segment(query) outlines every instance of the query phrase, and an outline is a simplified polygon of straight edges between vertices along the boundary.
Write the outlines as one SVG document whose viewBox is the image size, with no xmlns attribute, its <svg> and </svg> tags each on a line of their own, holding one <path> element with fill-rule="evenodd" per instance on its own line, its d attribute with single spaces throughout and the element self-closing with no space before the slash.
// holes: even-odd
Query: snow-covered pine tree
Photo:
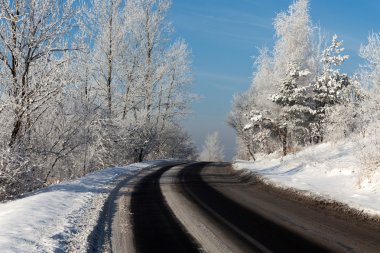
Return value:
<svg viewBox="0 0 380 253">
<path fill-rule="evenodd" d="M 254 152 L 267 153 L 271 153 L 275 151 L 279 146 L 277 145 L 278 141 L 277 140 L 279 136 L 279 132 L 274 120 L 272 119 L 274 118 L 269 110 L 264 110 L 258 111 L 252 110 L 246 115 L 248 123 L 244 126 L 243 130 L 248 137 L 249 137 L 249 141 L 245 142 L 251 145 L 249 147 L 250 154 L 252 159 L 255 160 Z"/>
<path fill-rule="evenodd" d="M 290 5 L 287 11 L 279 13 L 275 19 L 274 24 L 277 40 L 274 47 L 273 54 L 264 49 L 260 51 L 260 55 L 255 63 L 256 71 L 250 89 L 243 95 L 238 96 L 234 101 L 234 106 L 229 118 L 230 125 L 234 127 L 240 140 L 239 144 L 246 143 L 241 147 L 248 150 L 252 159 L 255 157 L 250 153 L 260 151 L 271 152 L 279 146 L 283 147 L 284 154 L 286 154 L 289 140 L 289 132 L 293 132 L 292 137 L 296 142 L 304 143 L 306 138 L 304 136 L 308 129 L 306 126 L 312 113 L 310 109 L 310 101 L 305 99 L 310 91 L 306 88 L 317 72 L 316 54 L 319 55 L 318 46 L 313 39 L 314 33 L 309 14 L 309 0 L 297 0 Z M 239 101 L 241 96 L 245 97 L 245 101 Z M 282 145 L 277 145 L 279 139 Z M 260 117 L 263 121 L 257 121 Z"/>
<path fill-rule="evenodd" d="M 323 123 L 325 125 L 326 111 L 334 105 L 341 104 L 350 100 L 350 96 L 355 94 L 349 94 L 353 91 L 350 87 L 354 83 L 347 74 L 342 74 L 337 68 L 350 57 L 347 55 L 340 55 L 344 50 L 343 46 L 343 41 L 337 41 L 337 35 L 334 35 L 332 39 L 331 45 L 324 49 L 321 60 L 322 68 L 321 74 L 318 76 L 316 81 L 312 84 L 313 92 L 313 100 L 315 112 L 315 116 L 312 124 L 311 125 L 311 133 L 314 142 L 319 142 L 323 140 Z"/>
<path fill-rule="evenodd" d="M 288 76 L 284 80 L 277 93 L 272 95 L 272 101 L 281 107 L 280 113 L 276 119 L 276 122 L 278 134 L 283 146 L 283 155 L 287 155 L 287 150 L 292 140 L 296 144 L 305 144 L 309 138 L 309 125 L 314 114 L 314 111 L 311 107 L 310 99 L 308 98 L 307 87 L 302 85 L 304 81 L 310 74 L 309 70 L 300 70 L 296 63 L 290 63 L 289 66 Z"/>
<path fill-rule="evenodd" d="M 298 0 L 289 6 L 288 11 L 278 14 L 274 22 L 276 33 L 278 39 L 274 47 L 273 64 L 273 69 L 275 84 L 277 89 L 271 96 L 272 101 L 280 107 L 273 122 L 276 122 L 277 127 L 275 128 L 282 143 L 283 153 L 285 156 L 291 140 L 294 145 L 300 144 L 302 145 L 309 141 L 309 129 L 308 125 L 313 112 L 308 97 L 309 91 L 307 87 L 311 80 L 313 80 L 316 72 L 316 66 L 314 57 L 316 47 L 313 40 L 313 31 L 309 13 L 309 0 Z"/>
</svg>

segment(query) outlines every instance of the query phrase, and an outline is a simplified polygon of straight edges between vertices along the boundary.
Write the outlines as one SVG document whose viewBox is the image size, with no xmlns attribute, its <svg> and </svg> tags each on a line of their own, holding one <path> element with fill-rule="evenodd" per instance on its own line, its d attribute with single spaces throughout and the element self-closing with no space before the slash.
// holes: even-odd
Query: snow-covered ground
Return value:
<svg viewBox="0 0 380 253">
<path fill-rule="evenodd" d="M 53 185 L 44 189 L 35 192 L 24 198 L 0 204 L 0 250 L 2 253 L 11 252 L 68 252 L 75 248 L 75 252 L 85 252 L 87 238 L 96 224 L 99 214 L 108 195 L 118 182 L 124 179 L 131 178 L 138 173 L 141 169 L 156 165 L 162 161 L 133 164 L 125 167 L 109 168 L 104 170 L 92 173 L 80 179 L 74 181 Z"/>
<path fill-rule="evenodd" d="M 325 143 L 312 147 L 310 147 L 296 154 L 292 154 L 282 158 L 277 158 L 273 155 L 259 158 L 257 162 L 236 161 L 233 166 L 237 169 L 248 169 L 261 176 L 266 181 L 281 187 L 294 188 L 306 194 L 345 203 L 349 206 L 373 215 L 380 215 L 380 175 L 379 171 L 369 176 L 365 172 L 365 167 L 360 158 L 361 153 L 360 146 L 355 143 L 343 143 L 337 144 Z"/>
</svg>

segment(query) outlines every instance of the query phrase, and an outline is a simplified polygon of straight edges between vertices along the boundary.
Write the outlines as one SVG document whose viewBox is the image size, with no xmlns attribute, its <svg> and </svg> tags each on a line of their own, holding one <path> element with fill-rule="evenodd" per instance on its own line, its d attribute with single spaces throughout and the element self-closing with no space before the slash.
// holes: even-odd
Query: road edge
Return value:
<svg viewBox="0 0 380 253">
<path fill-rule="evenodd" d="M 315 193 L 308 191 L 298 189 L 293 187 L 281 186 L 258 174 L 248 169 L 237 169 L 232 165 L 231 167 L 234 173 L 241 178 L 241 180 L 248 182 L 252 184 L 256 184 L 263 189 L 279 196 L 290 200 L 314 208 L 325 211 L 329 214 L 337 218 L 348 221 L 367 226 L 374 229 L 380 230 L 380 215 L 375 215 L 367 213 L 362 210 L 352 207 L 345 203 L 333 199 L 329 199 Z"/>
</svg>

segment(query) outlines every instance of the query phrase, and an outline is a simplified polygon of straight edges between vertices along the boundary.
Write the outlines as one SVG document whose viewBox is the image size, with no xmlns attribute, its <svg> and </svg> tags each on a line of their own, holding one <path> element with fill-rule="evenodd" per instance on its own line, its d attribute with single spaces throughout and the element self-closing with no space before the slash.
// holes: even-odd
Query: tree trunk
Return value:
<svg viewBox="0 0 380 253">
<path fill-rule="evenodd" d="M 112 38 L 113 34 L 113 15 L 112 17 L 113 9 L 113 1 L 111 1 L 111 14 L 109 18 L 109 40 L 108 59 L 108 66 L 107 87 L 107 97 L 108 113 L 108 117 L 111 118 L 112 116 L 112 89 L 111 84 L 112 84 L 113 64 L 113 42 Z"/>
<path fill-rule="evenodd" d="M 283 128 L 282 146 L 283 144 L 283 156 L 286 156 L 287 154 L 287 143 L 288 135 L 287 128 L 286 126 L 284 130 Z"/>
<path fill-rule="evenodd" d="M 13 147 L 14 143 L 15 144 L 18 137 L 19 133 L 21 129 L 22 123 L 21 118 L 17 118 L 15 122 L 14 123 L 12 132 L 11 137 L 11 139 L 9 143 L 9 147 Z"/>
<path fill-rule="evenodd" d="M 254 162 L 255 160 L 256 162 L 256 159 L 252 151 L 251 152 L 251 148 L 249 144 L 247 147 L 247 148 L 250 155 Z"/>
<path fill-rule="evenodd" d="M 288 134 L 287 127 L 278 127 L 278 133 L 280 141 L 282 142 L 283 156 L 285 156 L 287 155 L 287 151 L 288 147 L 287 148 L 288 142 Z"/>
</svg>

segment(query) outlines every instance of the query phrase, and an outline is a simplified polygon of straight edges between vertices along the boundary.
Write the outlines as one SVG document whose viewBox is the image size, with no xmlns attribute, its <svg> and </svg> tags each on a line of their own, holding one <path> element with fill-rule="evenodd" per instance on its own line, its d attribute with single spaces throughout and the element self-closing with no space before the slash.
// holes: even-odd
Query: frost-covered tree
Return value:
<svg viewBox="0 0 380 253">
<path fill-rule="evenodd" d="M 9 178 L 8 170 L 19 171 L 19 174 L 12 174 L 17 183 L 13 182 L 13 192 L 19 193 L 33 188 L 43 183 L 43 169 L 50 163 L 44 158 L 58 155 L 49 152 L 42 148 L 50 145 L 41 139 L 36 143 L 37 138 L 43 134 L 48 135 L 55 130 L 54 126 L 49 126 L 47 122 L 58 112 L 60 98 L 62 98 L 65 88 L 73 82 L 73 78 L 69 71 L 72 51 L 79 49 L 75 43 L 75 29 L 77 22 L 77 17 L 80 13 L 81 5 L 72 0 L 59 1 L 55 0 L 38 0 L 32 1 L 17 0 L 13 1 L 1 1 L 0 6 L 0 111 L 1 122 L 0 137 L 1 141 L 0 148 L 3 161 L 0 168 L 1 186 L 7 185 Z M 42 147 L 37 144 L 43 143 Z"/>
<path fill-rule="evenodd" d="M 327 110 L 330 110 L 329 114 L 331 118 L 336 108 L 331 108 L 335 105 L 353 103 L 357 100 L 358 93 L 355 86 L 355 81 L 350 78 L 347 74 L 340 73 L 338 67 L 346 61 L 350 57 L 347 55 L 340 55 L 344 50 L 342 41 L 337 41 L 337 35 L 334 35 L 332 39 L 331 45 L 324 49 L 322 55 L 321 60 L 322 70 L 316 80 L 312 85 L 313 91 L 313 99 L 315 114 L 311 129 L 313 141 L 318 142 L 323 140 L 323 133 L 326 122 L 326 116 Z M 331 119 L 330 117 L 329 122 L 332 123 Z M 343 122 L 338 123 L 343 125 Z"/>
<path fill-rule="evenodd" d="M 0 1 L 0 199 L 16 196 L 23 192 L 52 182 L 80 176 L 94 170 L 113 165 L 123 165 L 148 158 L 194 157 L 195 149 L 186 132 L 178 127 L 178 121 L 188 113 L 188 104 L 194 98 L 188 90 L 191 83 L 190 50 L 183 40 L 172 42 L 170 34 L 171 24 L 166 18 L 170 5 L 170 0 L 92 0 L 83 2 L 75 0 Z"/>
<path fill-rule="evenodd" d="M 78 57 L 78 61 L 75 65 L 83 72 L 79 75 L 77 84 L 81 90 L 83 107 L 88 108 L 94 116 L 91 120 L 91 124 L 89 128 L 90 146 L 86 144 L 87 148 L 94 149 L 93 153 L 98 153 L 95 159 L 99 167 L 124 164 L 130 159 L 126 146 L 127 140 L 127 129 L 131 129 L 125 123 L 120 121 L 122 111 L 121 104 L 124 82 L 124 59 L 129 57 L 124 50 L 126 45 L 125 36 L 127 30 L 129 26 L 125 24 L 124 18 L 125 12 L 125 2 L 121 0 L 90 0 L 86 10 L 81 19 L 81 31 L 84 35 L 85 48 Z"/>
<path fill-rule="evenodd" d="M 255 69 L 250 90 L 234 96 L 232 109 L 228 117 L 227 121 L 230 126 L 233 127 L 237 134 L 238 142 L 237 140 L 239 158 L 250 159 L 255 160 L 255 153 L 260 152 L 273 152 L 276 148 L 276 138 L 271 131 L 269 123 L 273 117 L 274 112 L 278 110 L 277 105 L 275 104 L 269 99 L 275 88 L 273 81 L 273 64 L 272 59 L 267 48 L 262 48 L 254 63 Z"/>
<path fill-rule="evenodd" d="M 238 140 L 237 143 L 238 147 L 239 158 L 244 159 L 251 160 L 249 159 L 255 160 L 255 153 L 257 149 L 255 145 L 255 141 L 252 134 L 251 134 L 246 127 L 249 122 L 247 116 L 250 112 L 252 110 L 251 105 L 251 99 L 248 92 L 238 94 L 234 96 L 232 109 L 228 116 L 227 121 L 228 123 L 236 132 Z"/>
<path fill-rule="evenodd" d="M 197 151 L 195 146 L 190 137 L 191 136 L 178 125 L 167 122 L 165 128 L 160 134 L 159 140 L 160 142 L 158 148 L 155 148 L 153 152 L 149 154 L 149 158 L 153 159 L 160 158 L 176 158 L 190 160 L 195 160 Z"/>
<path fill-rule="evenodd" d="M 344 94 L 343 90 L 348 84 L 349 80 L 347 74 L 341 74 L 337 68 L 350 57 L 347 55 L 340 55 L 344 50 L 343 46 L 343 41 L 337 41 L 337 35 L 334 35 L 332 39 L 331 45 L 326 48 L 323 52 L 321 61 L 322 65 L 322 71 L 314 85 L 315 100 L 317 103 L 317 108 L 322 107 L 329 105 L 333 105 L 344 99 Z"/>
<path fill-rule="evenodd" d="M 251 86 L 248 92 L 251 95 L 249 95 L 253 101 L 254 105 L 257 110 L 266 110 L 275 111 L 278 107 L 271 101 L 270 97 L 276 92 L 276 74 L 274 70 L 274 61 L 273 56 L 269 50 L 270 49 L 263 47 L 265 48 L 260 49 L 258 57 L 254 60 L 254 71 Z"/>
<path fill-rule="evenodd" d="M 250 89 L 240 98 L 234 100 L 233 110 L 229 117 L 229 124 L 236 129 L 240 142 L 250 155 L 251 159 L 254 159 L 253 152 L 273 152 L 278 146 L 275 142 L 280 142 L 285 155 L 289 142 L 290 132 L 296 141 L 305 142 L 305 140 L 300 140 L 300 135 L 304 134 L 307 129 L 304 124 L 305 118 L 310 118 L 310 110 L 309 101 L 305 101 L 308 92 L 306 88 L 313 76 L 313 72 L 317 67 L 316 61 L 313 56 L 317 55 L 313 37 L 313 30 L 309 14 L 309 2 L 305 0 L 298 0 L 293 3 L 286 12 L 282 12 L 275 17 L 274 26 L 277 39 L 272 53 L 267 49 L 260 50 L 260 54 L 255 63 L 256 68 Z"/>
<path fill-rule="evenodd" d="M 280 108 L 274 120 L 277 124 L 277 128 L 283 147 L 284 154 L 286 154 L 286 146 L 290 145 L 290 141 L 295 142 L 292 144 L 304 144 L 309 134 L 308 123 L 311 117 L 310 102 L 307 98 L 309 92 L 307 86 L 314 77 L 316 73 L 315 52 L 316 47 L 313 43 L 314 30 L 312 26 L 309 11 L 309 0 L 298 0 L 289 6 L 288 11 L 278 14 L 274 22 L 277 39 L 274 49 L 273 69 L 275 76 L 277 90 L 273 94 L 271 98 Z"/>
<path fill-rule="evenodd" d="M 170 6 L 170 1 L 144 0 L 129 0 L 126 5 L 125 17 L 128 25 L 125 36 L 126 45 L 124 51 L 127 55 L 123 57 L 124 75 L 124 93 L 121 97 L 123 102 L 122 119 L 129 124 L 141 127 L 148 126 L 146 133 L 154 133 L 151 138 L 147 135 L 145 141 L 155 143 L 155 154 L 160 154 L 160 145 L 165 141 L 164 133 L 167 126 L 169 127 L 187 114 L 189 102 L 194 99 L 188 88 L 191 83 L 190 53 L 187 45 L 182 39 L 171 44 L 169 35 L 172 29 L 171 24 L 167 20 L 167 12 Z"/>
<path fill-rule="evenodd" d="M 134 68 L 134 77 L 130 78 L 131 83 L 127 83 L 126 89 L 130 88 L 134 89 L 134 97 L 131 101 L 128 97 L 125 97 L 125 102 L 133 104 L 134 109 L 144 120 L 148 122 L 152 120 L 157 109 L 155 102 L 156 94 L 165 75 L 167 70 L 164 57 L 169 34 L 171 30 L 170 24 L 167 20 L 167 12 L 170 6 L 170 1 L 166 0 L 162 1 L 154 0 L 131 0 L 127 2 L 126 11 L 126 16 L 128 28 L 127 35 L 128 44 L 125 50 L 130 53 L 132 57 L 128 57 L 125 66 L 128 68 Z"/>
<path fill-rule="evenodd" d="M 224 160 L 224 147 L 221 145 L 218 132 L 213 132 L 215 133 L 210 134 L 207 136 L 201 152 L 199 155 L 199 160 L 202 161 L 209 161 L 220 162 Z"/>
<path fill-rule="evenodd" d="M 279 13 L 274 20 L 274 26 L 276 34 L 276 41 L 272 52 L 266 49 L 262 50 L 255 64 L 255 70 L 251 86 L 248 91 L 234 99 L 233 109 L 229 116 L 228 122 L 236 130 L 239 141 L 240 149 L 245 149 L 250 155 L 250 159 L 254 159 L 253 153 L 258 152 L 270 153 L 282 146 L 284 156 L 292 145 L 303 145 L 312 142 L 316 115 L 315 102 L 313 98 L 313 85 L 320 73 L 320 66 L 322 38 L 317 28 L 312 25 L 309 13 L 309 0 L 299 0 L 292 3 L 287 11 Z"/>
<path fill-rule="evenodd" d="M 68 62 L 67 52 L 74 49 L 71 44 L 67 42 L 70 34 L 74 28 L 76 11 L 73 0 L 61 1 L 56 0 L 36 1 L 17 0 L 15 1 L 2 1 L 0 7 L 0 60 L 1 96 L 2 102 L 1 111 L 9 114 L 10 132 L 8 137 L 4 137 L 3 141 L 8 141 L 8 145 L 12 147 L 20 141 L 30 131 L 35 119 L 40 118 L 31 115 L 42 113 L 43 107 L 62 91 L 62 87 L 69 81 L 60 79 L 63 67 Z"/>
<path fill-rule="evenodd" d="M 279 134 L 281 133 L 271 115 L 270 111 L 256 111 L 252 110 L 246 115 L 248 123 L 244 126 L 243 130 L 246 136 L 248 133 L 249 141 L 245 142 L 251 144 L 247 147 L 252 159 L 256 161 L 254 153 L 270 153 L 275 151 L 278 147 L 277 143 L 277 139 L 282 137 Z"/>
<path fill-rule="evenodd" d="M 355 132 L 360 132 L 361 134 L 358 143 L 360 146 L 362 154 L 358 157 L 365 164 L 360 180 L 370 179 L 376 171 L 378 171 L 380 160 L 380 142 L 379 138 L 380 122 L 380 70 L 380 33 L 376 32 L 372 32 L 368 37 L 368 42 L 360 46 L 360 56 L 365 60 L 365 64 L 359 69 L 358 77 L 363 89 L 363 97 L 359 107 L 356 104 L 357 117 L 351 117 L 348 122 L 355 123 Z"/>
<path fill-rule="evenodd" d="M 364 109 L 368 112 L 367 117 L 368 123 L 377 122 L 380 118 L 380 114 L 376 113 L 380 111 L 380 33 L 371 33 L 368 38 L 368 43 L 360 46 L 360 55 L 365 61 L 365 63 L 359 71 L 359 80 L 365 91 L 365 97 Z"/>
<path fill-rule="evenodd" d="M 121 66 L 123 50 L 123 41 L 126 27 L 123 21 L 123 15 L 122 0 L 91 0 L 90 5 L 91 11 L 89 11 L 85 22 L 85 31 L 89 41 L 93 45 L 89 54 L 88 68 L 90 80 L 92 87 L 96 92 L 97 96 L 101 98 L 100 105 L 104 111 L 104 115 L 108 118 L 112 118 L 115 109 L 116 110 L 118 96 L 115 94 L 122 84 L 121 76 Z"/>
<path fill-rule="evenodd" d="M 364 59 L 366 63 L 359 71 L 359 79 L 364 89 L 365 95 L 365 100 L 363 104 L 363 108 L 366 113 L 366 124 L 376 125 L 380 119 L 380 114 L 378 113 L 380 110 L 380 33 L 371 33 L 368 38 L 368 43 L 360 46 L 360 56 Z"/>
<path fill-rule="evenodd" d="M 308 123 L 310 119 L 312 112 L 310 108 L 310 102 L 307 98 L 309 92 L 307 86 L 314 77 L 316 69 L 315 58 L 315 46 L 313 43 L 313 30 L 309 13 L 309 0 L 298 0 L 289 6 L 288 11 L 278 14 L 274 22 L 277 39 L 274 49 L 273 62 L 273 70 L 276 90 L 271 97 L 272 101 L 280 107 L 273 119 L 275 129 L 283 146 L 283 154 L 285 154 L 291 140 L 294 145 L 305 143 L 309 134 Z"/>
<path fill-rule="evenodd" d="M 280 112 L 278 116 L 275 120 L 278 130 L 278 134 L 283 146 L 283 155 L 286 155 L 290 140 L 294 142 L 293 144 L 305 144 L 309 136 L 309 124 L 314 114 L 314 110 L 311 107 L 310 101 L 307 96 L 307 86 L 302 86 L 303 80 L 311 74 L 307 69 L 303 70 L 298 69 L 296 64 L 291 64 L 289 67 L 289 71 L 288 75 L 284 80 L 277 93 L 272 96 L 272 101 L 280 106 Z"/>
<path fill-rule="evenodd" d="M 171 25 L 166 16 L 170 5 L 170 1 L 144 0 L 114 1 L 93 0 L 90 9 L 93 13 L 87 15 L 84 24 L 86 34 L 93 45 L 87 54 L 86 69 L 82 72 L 89 71 L 89 77 L 81 82 L 92 103 L 98 106 L 95 133 L 96 146 L 104 157 L 99 156 L 101 164 L 110 165 L 131 160 L 139 161 L 147 157 L 159 158 L 162 153 L 160 147 L 165 141 L 165 132 L 182 117 L 187 114 L 188 103 L 193 99 L 188 88 L 191 84 L 190 53 L 187 45 L 182 39 L 170 44 L 170 37 Z"/>
<path fill-rule="evenodd" d="M 371 33 L 368 38 L 368 43 L 360 46 L 360 55 L 365 61 L 365 65 L 360 69 L 359 76 L 360 82 L 367 92 L 368 96 L 368 106 L 373 107 L 374 111 L 378 111 L 380 107 L 380 33 Z"/>
<path fill-rule="evenodd" d="M 316 66 L 314 56 L 315 45 L 313 44 L 314 30 L 312 26 L 309 11 L 309 0 L 297 0 L 290 5 L 288 11 L 279 13 L 274 20 L 274 26 L 277 39 L 275 44 L 273 53 L 274 57 L 273 64 L 273 68 L 277 83 L 281 83 L 289 73 L 289 64 L 296 65 L 298 69 L 304 70 L 308 69 L 310 73 L 314 73 Z M 314 78 L 310 74 L 309 79 Z"/>
</svg>

